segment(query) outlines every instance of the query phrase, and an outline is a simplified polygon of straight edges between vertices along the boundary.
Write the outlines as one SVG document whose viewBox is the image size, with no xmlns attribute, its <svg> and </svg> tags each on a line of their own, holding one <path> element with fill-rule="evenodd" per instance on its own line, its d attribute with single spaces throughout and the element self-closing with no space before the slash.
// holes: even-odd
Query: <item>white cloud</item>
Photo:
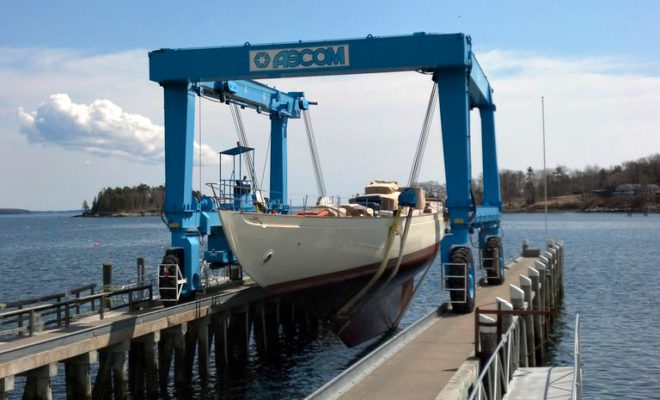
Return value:
<svg viewBox="0 0 660 400">
<path fill-rule="evenodd" d="M 125 112 L 110 100 L 105 99 L 95 100 L 89 105 L 74 103 L 68 94 L 55 94 L 50 96 L 49 101 L 40 105 L 35 111 L 27 113 L 20 107 L 17 113 L 21 124 L 21 131 L 31 143 L 52 144 L 71 150 L 78 150 L 101 156 L 115 156 L 146 163 L 160 163 L 164 158 L 164 127 L 153 123 L 150 119 L 140 115 Z M 202 158 L 204 164 L 216 163 L 217 153 L 207 145 L 202 145 Z M 195 141 L 195 155 L 200 149 Z"/>
<path fill-rule="evenodd" d="M 551 57 L 525 52 L 494 50 L 477 55 L 495 90 L 494 97 L 498 108 L 497 120 L 500 167 L 524 170 L 525 166 L 541 167 L 541 96 L 545 97 L 548 152 L 548 166 L 565 165 L 571 168 L 582 168 L 587 165 L 609 166 L 649 155 L 660 150 L 660 138 L 657 134 L 660 118 L 656 110 L 660 104 L 660 77 L 651 63 L 619 56 L 571 58 Z"/>
</svg>

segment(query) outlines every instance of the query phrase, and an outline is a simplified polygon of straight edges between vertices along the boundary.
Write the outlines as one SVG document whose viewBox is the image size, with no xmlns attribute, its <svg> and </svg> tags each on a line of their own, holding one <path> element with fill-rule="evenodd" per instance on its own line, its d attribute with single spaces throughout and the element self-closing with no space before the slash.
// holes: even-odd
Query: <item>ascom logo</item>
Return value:
<svg viewBox="0 0 660 400">
<path fill-rule="evenodd" d="M 338 45 L 334 46 L 328 46 L 308 48 L 279 49 L 265 50 L 252 50 L 249 52 L 250 64 L 250 71 L 261 71 L 314 68 L 341 67 L 349 66 L 349 45 Z"/>
</svg>

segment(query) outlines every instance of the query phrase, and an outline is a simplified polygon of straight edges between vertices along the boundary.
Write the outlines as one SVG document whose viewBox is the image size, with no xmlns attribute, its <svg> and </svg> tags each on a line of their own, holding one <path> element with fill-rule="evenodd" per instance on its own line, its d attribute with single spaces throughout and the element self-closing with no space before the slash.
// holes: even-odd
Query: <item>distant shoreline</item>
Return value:
<svg viewBox="0 0 660 400">
<path fill-rule="evenodd" d="M 6 215 L 23 214 L 27 214 L 31 213 L 31 211 L 23 209 L 5 208 L 0 208 L 0 215 Z"/>
<path fill-rule="evenodd" d="M 117 212 L 77 214 L 73 217 L 92 218 L 113 218 L 136 217 L 144 217 L 161 216 L 161 211 L 115 211 Z M 601 208 L 585 209 L 585 210 L 578 208 L 558 208 L 548 207 L 548 213 L 582 213 L 586 214 L 599 213 L 628 213 L 629 210 L 625 209 L 609 209 Z M 529 209 L 519 208 L 510 208 L 504 207 L 502 213 L 506 214 L 531 213 L 536 214 L 543 213 L 544 209 L 534 208 Z M 656 214 L 660 213 L 660 210 L 654 209 L 648 209 L 647 213 L 652 214 Z M 632 209 L 630 211 L 634 214 L 640 214 L 644 212 L 640 209 Z"/>
<path fill-rule="evenodd" d="M 92 217 L 90 218 L 109 217 L 135 217 L 158 216 L 162 215 L 160 211 L 118 211 L 114 212 L 94 213 L 83 213 L 74 217 L 81 217 L 85 218 Z"/>
</svg>

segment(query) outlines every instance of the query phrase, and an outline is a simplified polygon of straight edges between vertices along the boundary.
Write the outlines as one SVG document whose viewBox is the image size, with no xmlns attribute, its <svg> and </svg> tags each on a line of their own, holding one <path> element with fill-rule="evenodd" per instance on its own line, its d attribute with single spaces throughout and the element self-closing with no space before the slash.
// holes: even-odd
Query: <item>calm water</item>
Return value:
<svg viewBox="0 0 660 400">
<path fill-rule="evenodd" d="M 572 363 L 573 324 L 575 314 L 580 312 L 583 325 L 583 360 L 585 365 L 584 398 L 605 399 L 660 399 L 660 302 L 657 295 L 660 284 L 660 215 L 628 217 L 624 214 L 583 214 L 567 213 L 549 215 L 549 237 L 565 241 L 565 285 L 566 295 L 557 325 L 558 336 L 554 359 L 558 363 Z M 135 279 L 135 258 L 145 257 L 149 273 L 154 273 L 169 240 L 168 231 L 158 218 L 83 219 L 56 213 L 24 216 L 0 216 L 0 302 L 54 292 L 93 282 L 101 284 L 101 263 L 109 261 L 114 264 L 115 281 L 131 281 Z M 322 327 L 314 339 L 299 339 L 283 345 L 281 356 L 274 360 L 262 360 L 252 348 L 246 369 L 217 377 L 204 389 L 196 382 L 194 398 L 209 399 L 223 398 L 240 399 L 302 398 L 349 366 L 378 343 L 374 341 L 353 349 L 346 349 L 337 338 Z M 542 246 L 545 239 L 543 214 L 506 214 L 503 221 L 505 250 L 507 259 L 519 253 L 522 240 L 528 238 L 533 247 Z M 401 325 L 407 325 L 444 301 L 445 295 L 440 290 L 440 271 L 436 263 Z M 59 377 L 53 384 L 56 398 L 64 398 L 61 365 Z M 21 398 L 18 389 L 10 398 Z"/>
</svg>

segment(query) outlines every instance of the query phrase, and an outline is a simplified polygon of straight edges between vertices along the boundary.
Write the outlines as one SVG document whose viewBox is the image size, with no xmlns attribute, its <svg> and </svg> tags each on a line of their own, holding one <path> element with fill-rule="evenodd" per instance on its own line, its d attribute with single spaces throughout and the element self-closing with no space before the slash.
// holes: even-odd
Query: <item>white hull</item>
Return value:
<svg viewBox="0 0 660 400">
<path fill-rule="evenodd" d="M 276 215 L 229 211 L 218 211 L 229 245 L 246 273 L 260 285 L 279 293 L 285 293 L 357 278 L 366 274 L 373 274 L 374 269 L 383 259 L 388 231 L 393 221 L 393 217 L 322 217 L 287 215 Z M 443 213 L 419 214 L 413 217 L 404 250 L 404 256 L 432 252 L 433 257 L 444 232 Z M 390 259 L 397 259 L 399 255 L 400 237 L 398 233 L 390 252 Z M 399 233 L 403 231 L 405 219 L 401 217 Z"/>
</svg>

